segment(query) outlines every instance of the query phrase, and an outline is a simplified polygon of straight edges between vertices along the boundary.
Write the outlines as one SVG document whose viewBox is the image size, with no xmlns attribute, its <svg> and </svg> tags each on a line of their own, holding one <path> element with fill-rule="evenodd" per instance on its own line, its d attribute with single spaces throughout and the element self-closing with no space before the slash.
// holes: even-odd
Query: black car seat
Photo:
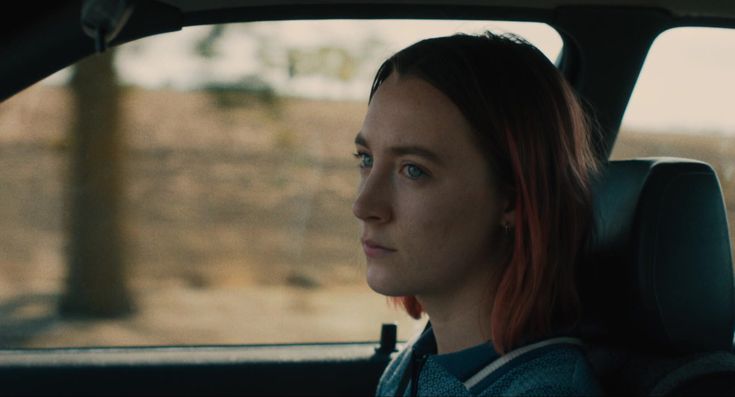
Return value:
<svg viewBox="0 0 735 397">
<path fill-rule="evenodd" d="M 707 394 L 735 395 L 735 355 L 733 351 L 733 333 L 735 325 L 735 292 L 727 218 L 719 183 L 714 171 L 708 164 L 692 160 L 672 158 L 649 158 L 608 162 L 595 188 L 595 228 L 580 278 L 584 315 L 580 330 L 588 345 L 590 360 L 608 393 L 635 395 L 674 395 Z"/>
</svg>

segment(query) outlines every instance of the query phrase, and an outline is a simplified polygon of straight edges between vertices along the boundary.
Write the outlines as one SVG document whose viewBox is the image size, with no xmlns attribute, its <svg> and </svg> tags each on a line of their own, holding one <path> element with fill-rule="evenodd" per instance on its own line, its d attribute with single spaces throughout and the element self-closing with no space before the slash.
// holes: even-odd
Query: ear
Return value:
<svg viewBox="0 0 735 397">
<path fill-rule="evenodd" d="M 502 206 L 502 212 L 500 217 L 500 221 L 501 225 L 509 225 L 511 229 L 515 227 L 515 192 L 512 190 L 508 190 L 503 199 Z"/>
</svg>

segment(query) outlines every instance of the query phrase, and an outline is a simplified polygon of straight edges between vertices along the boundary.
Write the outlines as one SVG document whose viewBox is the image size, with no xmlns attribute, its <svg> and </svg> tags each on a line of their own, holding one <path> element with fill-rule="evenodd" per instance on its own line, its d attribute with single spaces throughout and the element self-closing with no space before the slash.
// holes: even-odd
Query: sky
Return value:
<svg viewBox="0 0 735 397">
<path fill-rule="evenodd" d="M 216 56 L 208 60 L 197 56 L 194 50 L 195 43 L 210 32 L 210 27 L 190 27 L 178 32 L 146 38 L 123 46 L 117 54 L 116 67 L 123 83 L 152 88 L 194 89 L 210 82 L 233 82 L 249 75 L 257 75 L 283 94 L 330 99 L 366 99 L 374 72 L 382 61 L 394 52 L 423 38 L 457 33 L 480 33 L 486 30 L 519 34 L 535 45 L 554 62 L 562 47 L 562 41 L 557 32 L 548 26 L 534 23 L 473 21 L 344 21 L 305 21 L 265 22 L 228 25 L 215 47 Z M 657 131 L 678 131 L 735 134 L 735 30 L 708 28 L 677 28 L 663 33 L 654 43 L 641 73 L 623 122 L 624 127 Z M 343 48 L 354 55 L 364 57 L 351 80 L 344 82 L 318 75 L 289 78 L 286 66 L 286 48 L 313 51 L 324 46 Z M 47 82 L 60 83 L 68 79 L 69 71 L 63 71 L 51 77 Z M 257 61 L 268 58 L 270 65 Z"/>
</svg>

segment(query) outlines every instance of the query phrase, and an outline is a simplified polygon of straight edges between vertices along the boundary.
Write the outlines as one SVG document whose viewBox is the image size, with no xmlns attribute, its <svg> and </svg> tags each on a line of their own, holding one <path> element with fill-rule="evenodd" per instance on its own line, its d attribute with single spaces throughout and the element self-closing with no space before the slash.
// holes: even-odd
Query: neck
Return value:
<svg viewBox="0 0 735 397">
<path fill-rule="evenodd" d="M 491 334 L 490 316 L 491 314 L 492 300 L 488 298 L 487 290 L 488 286 L 484 284 L 475 289 L 466 288 L 451 298 L 417 297 L 430 318 L 437 345 L 437 354 L 443 354 L 455 352 L 489 341 Z"/>
</svg>

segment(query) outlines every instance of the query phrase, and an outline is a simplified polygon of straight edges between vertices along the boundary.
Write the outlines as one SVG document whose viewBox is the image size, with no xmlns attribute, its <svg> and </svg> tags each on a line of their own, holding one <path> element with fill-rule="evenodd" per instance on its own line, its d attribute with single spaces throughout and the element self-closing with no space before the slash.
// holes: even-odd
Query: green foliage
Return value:
<svg viewBox="0 0 735 397">
<path fill-rule="evenodd" d="M 212 82 L 205 85 L 204 88 L 214 99 L 218 107 L 227 109 L 229 108 L 258 105 L 264 105 L 273 111 L 277 112 L 279 108 L 279 98 L 272 86 L 258 76 L 249 75 L 236 82 Z"/>
<path fill-rule="evenodd" d="M 316 75 L 318 75 L 342 81 L 348 81 L 353 79 L 356 75 L 361 61 L 347 49 L 339 47 L 322 46 L 310 49 L 292 48 L 286 50 L 288 65 L 288 72 L 290 77 Z"/>
<path fill-rule="evenodd" d="M 203 38 L 195 44 L 194 50 L 196 54 L 202 57 L 209 59 L 213 58 L 219 55 L 215 47 L 218 40 L 223 34 L 225 29 L 225 25 L 214 25 L 209 32 L 208 35 Z"/>
</svg>

